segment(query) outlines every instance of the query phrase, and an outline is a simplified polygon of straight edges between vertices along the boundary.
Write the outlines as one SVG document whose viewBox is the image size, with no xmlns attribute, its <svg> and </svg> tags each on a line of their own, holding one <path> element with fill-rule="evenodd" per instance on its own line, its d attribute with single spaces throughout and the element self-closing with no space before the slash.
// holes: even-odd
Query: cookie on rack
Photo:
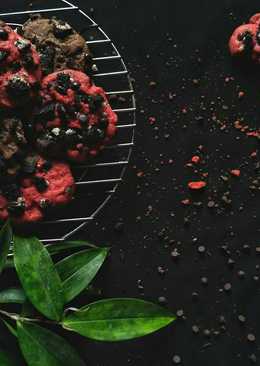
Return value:
<svg viewBox="0 0 260 366">
<path fill-rule="evenodd" d="M 235 29 L 230 39 L 229 43 L 229 47 L 231 55 L 236 56 L 241 56 L 246 57 L 252 59 L 257 62 L 260 62 L 260 12 L 251 17 L 248 24 L 244 24 Z"/>
<path fill-rule="evenodd" d="M 5 220 L 9 218 L 13 219 L 16 223 L 30 223 L 37 222 L 43 219 L 48 209 L 68 204 L 73 198 L 75 187 L 75 182 L 68 165 L 62 162 L 51 162 L 46 160 L 41 157 L 33 155 L 27 155 L 27 163 L 31 169 L 31 173 L 21 176 L 18 183 L 15 181 L 10 181 L 5 184 L 0 185 L 0 219 Z"/>
<path fill-rule="evenodd" d="M 96 156 L 112 138 L 116 132 L 117 115 L 113 111 L 107 100 L 104 90 L 100 87 L 95 86 L 87 75 L 79 71 L 71 70 L 66 70 L 51 74 L 43 79 L 41 93 L 42 105 L 39 109 L 35 111 L 34 120 L 36 143 L 38 150 L 43 154 L 50 157 L 56 157 L 67 158 L 72 161 L 83 162 L 90 156 Z"/>
<path fill-rule="evenodd" d="M 42 68 L 44 75 L 47 75 L 53 72 L 69 68 L 79 70 L 89 73 L 96 67 L 93 64 L 91 54 L 84 38 L 78 33 L 66 22 L 58 19 L 54 17 L 49 19 L 37 14 L 30 18 L 23 26 L 20 31 L 23 36 L 31 41 L 36 47 L 40 55 Z"/>
<path fill-rule="evenodd" d="M 9 108 L 13 108 L 19 106 L 23 106 L 29 103 L 37 94 L 39 87 L 42 74 L 40 64 L 40 58 L 36 50 L 30 41 L 25 39 L 19 35 L 10 27 L 0 20 L 0 107 Z"/>
</svg>

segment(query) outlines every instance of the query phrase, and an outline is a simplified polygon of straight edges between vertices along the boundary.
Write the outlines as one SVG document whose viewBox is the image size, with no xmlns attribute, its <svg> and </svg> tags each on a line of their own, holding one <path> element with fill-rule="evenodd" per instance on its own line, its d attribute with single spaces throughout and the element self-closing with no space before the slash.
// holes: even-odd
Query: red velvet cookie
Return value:
<svg viewBox="0 0 260 366">
<path fill-rule="evenodd" d="M 5 220 L 10 216 L 16 223 L 25 223 L 36 222 L 42 219 L 45 215 L 46 209 L 67 204 L 72 200 L 75 186 L 74 180 L 69 167 L 67 164 L 59 162 L 50 162 L 38 157 L 32 156 L 28 158 L 34 159 L 36 158 L 34 167 L 35 171 L 34 173 L 20 179 L 19 184 L 9 182 L 5 187 L 1 187 L 2 194 L 0 196 L 0 219 Z"/>
<path fill-rule="evenodd" d="M 229 47 L 231 55 L 236 56 L 248 56 L 257 62 L 260 62 L 260 14 L 258 13 L 251 17 L 249 21 L 249 24 L 245 24 L 240 26 L 236 28 L 231 37 L 229 43 Z"/>
<path fill-rule="evenodd" d="M 87 75 L 82 72 L 68 69 L 61 72 L 57 72 L 43 78 L 41 95 L 42 99 L 42 106 L 35 112 L 36 140 L 36 145 L 40 152 L 48 156 L 67 158 L 73 161 L 84 162 L 88 156 L 96 156 L 101 149 L 109 142 L 116 132 L 117 115 L 113 111 L 107 100 L 104 90 L 100 87 L 95 86 Z"/>
<path fill-rule="evenodd" d="M 40 58 L 37 52 L 31 42 L 23 38 L 14 31 L 8 26 L 4 22 L 0 21 L 0 107 L 6 107 L 10 108 L 23 105 L 29 102 L 36 94 L 39 88 L 39 82 L 41 78 Z"/>
</svg>

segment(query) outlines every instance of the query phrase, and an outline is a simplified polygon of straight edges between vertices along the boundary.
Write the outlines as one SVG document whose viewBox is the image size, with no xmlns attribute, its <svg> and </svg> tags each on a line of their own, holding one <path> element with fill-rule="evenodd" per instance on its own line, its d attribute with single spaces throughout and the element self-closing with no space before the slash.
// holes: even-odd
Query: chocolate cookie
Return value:
<svg viewBox="0 0 260 366">
<path fill-rule="evenodd" d="M 15 176 L 21 171 L 23 164 L 24 155 L 26 147 L 27 141 L 25 136 L 22 121 L 16 118 L 5 118 L 0 121 L 0 166 L 1 180 L 4 179 L 3 175 Z"/>
<path fill-rule="evenodd" d="M 23 26 L 20 33 L 26 38 L 31 40 L 36 46 L 41 58 L 41 65 L 45 76 L 53 72 L 69 68 L 83 71 L 89 73 L 91 72 L 93 66 L 91 54 L 84 38 L 79 34 L 67 23 L 61 20 L 54 18 L 48 19 L 44 18 L 39 15 L 36 15 L 27 21 Z"/>
<path fill-rule="evenodd" d="M 36 128 L 36 145 L 39 151 L 47 156 L 67 158 L 74 161 L 83 162 L 90 156 L 96 156 L 112 138 L 116 132 L 117 115 L 114 113 L 109 104 L 103 89 L 92 84 L 89 77 L 80 71 L 70 70 L 66 70 L 51 74 L 43 79 L 41 93 L 42 105 L 39 109 L 35 111 L 34 120 L 34 124 Z"/>
<path fill-rule="evenodd" d="M 6 107 L 10 108 L 24 105 L 30 102 L 32 98 L 36 96 L 39 88 L 39 82 L 42 75 L 40 65 L 40 59 L 38 53 L 32 45 L 30 41 L 26 40 L 16 33 L 8 26 L 4 22 L 0 21 L 0 107 Z"/>
<path fill-rule="evenodd" d="M 250 18 L 249 23 L 242 25 L 235 29 L 230 39 L 229 44 L 230 53 L 234 56 L 243 56 L 252 59 L 257 62 L 260 62 L 260 14 L 256 14 Z"/>
<path fill-rule="evenodd" d="M 38 156 L 36 158 L 35 170 L 33 174 L 29 174 L 25 177 L 21 177 L 19 184 L 12 183 L 10 182 L 6 189 L 1 189 L 0 198 L 0 219 L 5 220 L 10 217 L 16 222 L 21 223 L 27 223 L 36 222 L 42 219 L 45 215 L 46 209 L 68 204 L 72 200 L 75 186 L 73 178 L 69 167 L 67 164 L 59 162 L 50 162 Z M 9 192 L 7 192 L 7 188 L 9 188 Z"/>
</svg>

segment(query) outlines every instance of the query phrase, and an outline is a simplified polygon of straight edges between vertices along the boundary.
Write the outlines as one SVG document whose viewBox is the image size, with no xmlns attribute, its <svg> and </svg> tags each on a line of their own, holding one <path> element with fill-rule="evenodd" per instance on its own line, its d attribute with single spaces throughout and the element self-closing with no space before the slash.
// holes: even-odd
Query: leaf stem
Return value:
<svg viewBox="0 0 260 366">
<path fill-rule="evenodd" d="M 10 313 L 0 309 L 0 314 L 2 314 L 11 319 L 17 321 L 23 321 L 32 322 L 43 323 L 54 324 L 58 325 L 59 323 L 54 321 L 50 321 L 43 319 L 34 319 L 21 316 L 18 314 L 14 313 Z"/>
</svg>

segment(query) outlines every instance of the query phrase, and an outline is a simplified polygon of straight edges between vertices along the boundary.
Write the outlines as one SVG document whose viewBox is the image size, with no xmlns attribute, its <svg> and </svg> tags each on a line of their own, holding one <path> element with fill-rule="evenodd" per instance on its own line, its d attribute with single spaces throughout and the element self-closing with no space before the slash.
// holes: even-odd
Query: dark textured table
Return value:
<svg viewBox="0 0 260 366">
<path fill-rule="evenodd" d="M 95 282 L 96 287 L 102 289 L 103 297 L 139 297 L 154 301 L 166 301 L 169 308 L 178 313 L 179 317 L 175 324 L 156 334 L 137 341 L 115 344 L 94 343 L 70 334 L 66 337 L 75 345 L 89 366 L 131 365 L 136 366 L 169 366 L 174 364 L 173 355 L 179 355 L 186 366 L 243 366 L 260 363 L 259 342 L 260 335 L 259 318 L 259 257 L 256 250 L 260 244 L 258 213 L 259 194 L 259 143 L 256 138 L 247 136 L 246 132 L 255 130 L 259 125 L 259 69 L 242 67 L 232 62 L 227 49 L 227 43 L 232 30 L 260 9 L 258 1 L 224 0 L 213 2 L 206 0 L 188 1 L 163 0 L 121 1 L 83 0 L 77 3 L 93 16 L 115 42 L 126 61 L 135 83 L 138 106 L 136 146 L 123 184 L 97 220 L 77 237 L 92 240 L 95 244 L 112 246 L 112 254 Z M 197 179 L 207 181 L 207 186 L 203 192 L 193 195 L 187 188 L 188 182 Z M 240 170 L 240 178 L 229 173 L 232 169 Z M 190 163 L 193 156 L 200 156 L 199 164 Z M 248 129 L 234 128 L 239 125 L 248 125 Z"/>
</svg>

